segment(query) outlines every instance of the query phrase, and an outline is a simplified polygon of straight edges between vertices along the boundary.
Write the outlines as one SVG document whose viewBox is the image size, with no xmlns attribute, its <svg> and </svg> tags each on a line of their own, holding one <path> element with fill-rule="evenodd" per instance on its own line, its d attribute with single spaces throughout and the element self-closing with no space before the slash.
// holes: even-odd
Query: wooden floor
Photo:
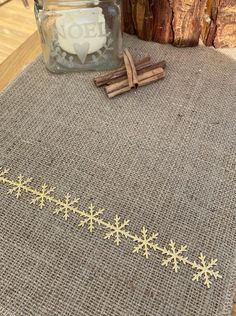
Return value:
<svg viewBox="0 0 236 316">
<path fill-rule="evenodd" d="M 0 36 L 0 91 L 12 80 L 16 77 L 18 73 L 40 53 L 40 45 L 37 33 L 36 32 L 36 27 L 33 10 L 33 1 L 30 0 L 30 8 L 25 9 L 21 1 L 19 0 L 11 0 L 0 6 L 0 27 L 1 31 Z M 232 316 L 236 316 L 236 295 L 235 295 L 232 313 Z M 230 52 L 232 58 L 234 57 L 231 50 Z M 0 0 L 0 3 L 4 0 Z M 235 54 L 234 50 L 233 54 Z"/>
<path fill-rule="evenodd" d="M 20 0 L 12 0 L 0 5 L 0 64 L 14 51 L 36 30 L 36 26 L 34 17 L 33 6 L 33 2 L 34 1 L 30 0 L 30 8 L 25 8 Z"/>
</svg>

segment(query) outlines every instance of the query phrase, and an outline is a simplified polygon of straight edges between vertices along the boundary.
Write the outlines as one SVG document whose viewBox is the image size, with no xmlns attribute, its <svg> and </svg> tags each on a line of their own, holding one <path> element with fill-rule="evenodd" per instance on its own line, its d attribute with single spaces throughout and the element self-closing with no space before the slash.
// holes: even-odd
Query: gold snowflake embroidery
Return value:
<svg viewBox="0 0 236 316">
<path fill-rule="evenodd" d="M 208 287 L 206 288 L 210 288 L 212 283 L 210 279 L 213 278 L 217 279 L 216 280 L 220 278 L 221 280 L 222 276 L 219 273 L 219 271 L 214 271 L 213 268 L 214 267 L 217 265 L 217 259 L 211 259 L 207 264 L 206 260 L 206 256 L 204 256 L 201 252 L 199 258 L 201 263 L 196 263 L 195 260 L 192 264 L 192 268 L 197 270 L 199 271 L 194 275 L 192 280 L 195 281 L 199 281 L 201 278 L 204 282 L 204 286 L 205 285 Z"/>
<path fill-rule="evenodd" d="M 179 268 L 179 263 L 181 262 L 185 264 L 187 263 L 188 258 L 183 256 L 182 254 L 187 251 L 187 246 L 185 246 L 181 245 L 180 249 L 177 250 L 176 247 L 176 243 L 171 240 L 168 248 L 164 247 L 162 251 L 162 254 L 168 258 L 163 259 L 162 264 L 162 266 L 167 266 L 170 264 L 174 265 L 173 266 L 173 270 L 176 272 L 178 272 Z"/>
<path fill-rule="evenodd" d="M 35 194 L 35 197 L 31 199 L 31 204 L 35 204 L 34 205 L 38 204 L 40 209 L 43 209 L 44 206 L 46 201 L 50 201 L 52 199 L 51 194 L 55 189 L 55 187 L 50 187 L 46 184 L 43 184 L 41 187 L 41 191 L 36 191 L 36 189 L 33 193 L 34 196 Z"/>
<path fill-rule="evenodd" d="M 96 210 L 93 204 L 90 204 L 87 211 L 81 211 L 77 205 L 80 199 L 72 199 L 69 193 L 65 195 L 64 200 L 57 199 L 53 193 L 56 188 L 43 184 L 40 189 L 36 189 L 31 186 L 32 178 L 25 178 L 21 175 L 17 176 L 17 180 L 10 180 L 7 175 L 10 169 L 0 167 L 0 182 L 9 187 L 8 192 L 10 194 L 15 194 L 17 200 L 23 193 L 27 193 L 31 198 L 31 204 L 37 204 L 41 210 L 49 201 L 54 207 L 54 214 L 62 213 L 65 220 L 67 220 L 71 213 L 76 213 L 80 218 L 79 227 L 87 226 L 88 230 L 93 233 L 96 225 L 100 225 L 103 230 L 106 230 L 104 239 L 113 239 L 116 245 L 120 245 L 122 238 L 131 240 L 135 244 L 133 250 L 134 253 L 141 253 L 145 258 L 149 258 L 151 251 L 157 251 L 162 257 L 162 266 L 173 266 L 174 272 L 179 272 L 180 268 L 180 264 L 185 264 L 195 271 L 192 280 L 195 281 L 203 281 L 203 283 L 207 288 L 211 288 L 212 280 L 217 280 L 222 278 L 219 272 L 214 270 L 217 264 L 217 259 L 212 259 L 206 260 L 206 258 L 201 252 L 197 261 L 190 261 L 185 255 L 188 246 L 183 246 L 177 247 L 174 241 L 170 240 L 168 246 L 162 248 L 157 242 L 158 233 L 149 234 L 145 227 L 142 228 L 140 235 L 137 235 L 127 230 L 130 220 L 122 220 L 117 214 L 115 217 L 113 222 L 107 222 L 102 217 L 104 210 L 102 207 Z"/>
<path fill-rule="evenodd" d="M 75 206 L 79 201 L 80 200 L 79 198 L 72 200 L 71 201 L 71 196 L 68 192 L 65 196 L 65 197 L 64 201 L 57 201 L 56 204 L 57 206 L 54 212 L 54 214 L 64 213 L 64 219 L 67 220 L 69 216 L 69 213 L 76 213 L 76 209 Z"/>
<path fill-rule="evenodd" d="M 105 210 L 103 209 L 98 209 L 97 211 L 93 210 L 95 209 L 95 206 L 91 203 L 89 207 L 89 211 L 88 212 L 82 211 L 80 211 L 80 215 L 81 217 L 85 217 L 85 219 L 81 220 L 79 226 L 79 227 L 83 227 L 86 225 L 88 226 L 88 230 L 92 233 L 93 232 L 95 227 L 94 224 L 96 223 L 100 225 L 101 221 L 102 221 L 99 216 L 102 215 Z"/>
<path fill-rule="evenodd" d="M 5 178 L 4 177 L 9 171 L 11 169 L 7 168 L 4 168 L 4 170 L 1 166 L 0 168 L 0 176 L 3 182 L 4 182 Z"/>
<path fill-rule="evenodd" d="M 20 196 L 21 196 L 23 192 L 27 192 L 28 190 L 27 184 L 31 183 L 32 179 L 33 178 L 28 178 L 24 179 L 24 177 L 20 174 L 17 179 L 19 180 L 15 181 L 11 181 L 11 183 L 10 185 L 14 186 L 13 187 L 9 189 L 8 193 L 11 194 L 13 194 L 13 192 L 18 200 Z"/>
<path fill-rule="evenodd" d="M 141 235 L 140 237 L 136 235 L 133 237 L 133 241 L 137 242 L 138 244 L 139 245 L 135 246 L 134 247 L 133 253 L 138 253 L 141 251 L 143 251 L 143 256 L 144 256 L 148 259 L 150 254 L 149 250 L 151 249 L 156 250 L 158 249 L 158 244 L 154 242 L 157 240 L 158 233 L 153 233 L 149 238 L 147 234 L 147 230 L 144 226 L 141 231 Z"/>
<path fill-rule="evenodd" d="M 129 233 L 130 232 L 125 231 L 125 227 L 128 226 L 128 225 L 130 221 L 125 219 L 123 223 L 120 222 L 120 217 L 117 215 L 116 214 L 114 221 L 115 223 L 113 224 L 107 223 L 107 227 L 110 231 L 111 232 L 107 232 L 104 238 L 105 239 L 111 239 L 111 237 L 114 237 L 114 242 L 115 242 L 117 246 L 119 246 L 121 241 L 121 236 L 123 236 L 126 238 L 128 237 Z"/>
</svg>

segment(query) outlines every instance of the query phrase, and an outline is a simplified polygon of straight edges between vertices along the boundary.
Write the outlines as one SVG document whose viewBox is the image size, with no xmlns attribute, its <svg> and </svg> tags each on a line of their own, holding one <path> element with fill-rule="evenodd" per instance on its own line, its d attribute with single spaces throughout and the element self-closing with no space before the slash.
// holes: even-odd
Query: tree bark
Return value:
<svg viewBox="0 0 236 316">
<path fill-rule="evenodd" d="M 122 2 L 123 8 L 123 28 L 126 33 L 131 34 L 136 34 L 133 21 L 132 12 L 131 0 L 123 0 L 123 4 Z"/>
<path fill-rule="evenodd" d="M 137 34 L 141 39 L 148 40 L 152 40 L 153 24 L 153 14 L 152 10 L 153 6 L 153 2 L 156 0 L 131 0 L 132 9 L 132 13 L 134 24 L 135 29 Z"/>
<path fill-rule="evenodd" d="M 206 4 L 207 0 L 172 0 L 172 7 L 174 18 L 172 23 L 174 32 L 174 40 L 173 44 L 177 46 L 194 46 L 198 45 L 201 31 L 201 22 L 203 17 Z"/>
<path fill-rule="evenodd" d="M 206 14 L 203 23 L 202 38 L 204 43 L 208 46 L 214 45 L 216 48 L 223 47 L 236 47 L 236 0 L 208 0 Z"/>
<path fill-rule="evenodd" d="M 123 0 L 124 8 L 125 31 L 129 33 L 130 25 L 130 17 L 128 18 L 131 9 L 131 13 L 133 25 L 136 34 L 142 39 L 156 41 L 162 43 L 171 43 L 177 46 L 193 46 L 198 45 L 201 28 L 201 20 L 203 16 L 206 3 L 207 0 Z M 129 6 L 127 12 L 127 5 Z"/>
<path fill-rule="evenodd" d="M 161 43 L 173 43 L 174 39 L 174 34 L 172 24 L 173 17 L 173 13 L 171 5 L 169 0 L 156 0 L 154 5 L 153 8 L 153 17 L 154 15 L 153 22 L 154 26 L 153 27 L 153 32 L 152 37 L 153 41 L 155 41 Z"/>
</svg>

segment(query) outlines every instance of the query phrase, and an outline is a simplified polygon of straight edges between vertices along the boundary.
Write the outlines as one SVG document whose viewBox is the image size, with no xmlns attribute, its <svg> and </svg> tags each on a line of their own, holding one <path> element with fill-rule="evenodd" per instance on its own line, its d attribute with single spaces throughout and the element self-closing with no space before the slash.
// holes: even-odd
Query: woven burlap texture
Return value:
<svg viewBox="0 0 236 316">
<path fill-rule="evenodd" d="M 93 81 L 94 73 L 54 75 L 47 72 L 40 58 L 31 65 L 1 94 L 0 103 L 0 164 L 2 168 L 0 181 L 0 314 L 14 316 L 43 315 L 78 316 L 192 316 L 230 316 L 236 273 L 236 193 L 236 146 L 235 62 L 212 49 L 202 47 L 181 49 L 142 41 L 127 35 L 124 42 L 136 58 L 149 53 L 154 61 L 167 60 L 167 75 L 164 80 L 108 101 L 103 90 L 95 88 Z M 174 241 L 176 249 L 182 249 L 189 262 L 201 263 L 199 257 L 202 252 L 206 262 L 217 259 L 210 271 L 219 271 L 220 278 L 208 275 L 212 284 L 208 290 L 203 274 L 198 280 L 192 281 L 197 270 L 182 261 L 178 262 L 178 269 L 170 261 L 165 267 L 163 260 L 169 256 L 149 248 L 148 259 L 143 248 L 133 253 L 134 247 L 141 243 L 121 234 L 119 243 L 114 234 L 107 239 L 109 231 L 97 222 L 92 230 L 88 222 L 82 223 L 80 218 L 72 212 L 68 216 L 56 201 L 65 201 L 65 194 L 68 200 L 74 200 L 79 209 L 88 212 L 91 202 L 97 209 L 105 209 L 100 214 L 104 223 L 113 224 L 118 215 L 126 230 L 140 237 L 144 233 L 143 226 L 161 248 L 170 251 Z M 22 179 L 32 178 L 27 185 L 40 192 L 44 183 L 55 190 L 50 193 L 55 197 L 55 201 L 46 201 L 42 206 L 36 192 L 16 187 Z M 4 172 L 5 168 L 10 168 L 10 172 Z"/>
</svg>

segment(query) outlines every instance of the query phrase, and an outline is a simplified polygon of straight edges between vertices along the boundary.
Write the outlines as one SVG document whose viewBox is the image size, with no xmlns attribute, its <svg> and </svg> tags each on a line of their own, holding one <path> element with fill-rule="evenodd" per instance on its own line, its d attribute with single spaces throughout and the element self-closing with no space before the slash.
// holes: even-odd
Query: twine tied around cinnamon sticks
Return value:
<svg viewBox="0 0 236 316">
<path fill-rule="evenodd" d="M 166 62 L 162 61 L 157 63 L 151 63 L 151 59 L 149 55 L 145 57 L 136 62 L 134 62 L 133 58 L 128 49 L 125 49 L 123 54 L 124 58 L 124 64 L 126 65 L 118 69 L 107 74 L 96 77 L 94 81 L 97 87 L 105 86 L 105 90 L 108 97 L 111 98 L 129 91 L 134 88 L 136 89 L 139 87 L 147 85 L 157 81 L 165 77 Z"/>
</svg>

